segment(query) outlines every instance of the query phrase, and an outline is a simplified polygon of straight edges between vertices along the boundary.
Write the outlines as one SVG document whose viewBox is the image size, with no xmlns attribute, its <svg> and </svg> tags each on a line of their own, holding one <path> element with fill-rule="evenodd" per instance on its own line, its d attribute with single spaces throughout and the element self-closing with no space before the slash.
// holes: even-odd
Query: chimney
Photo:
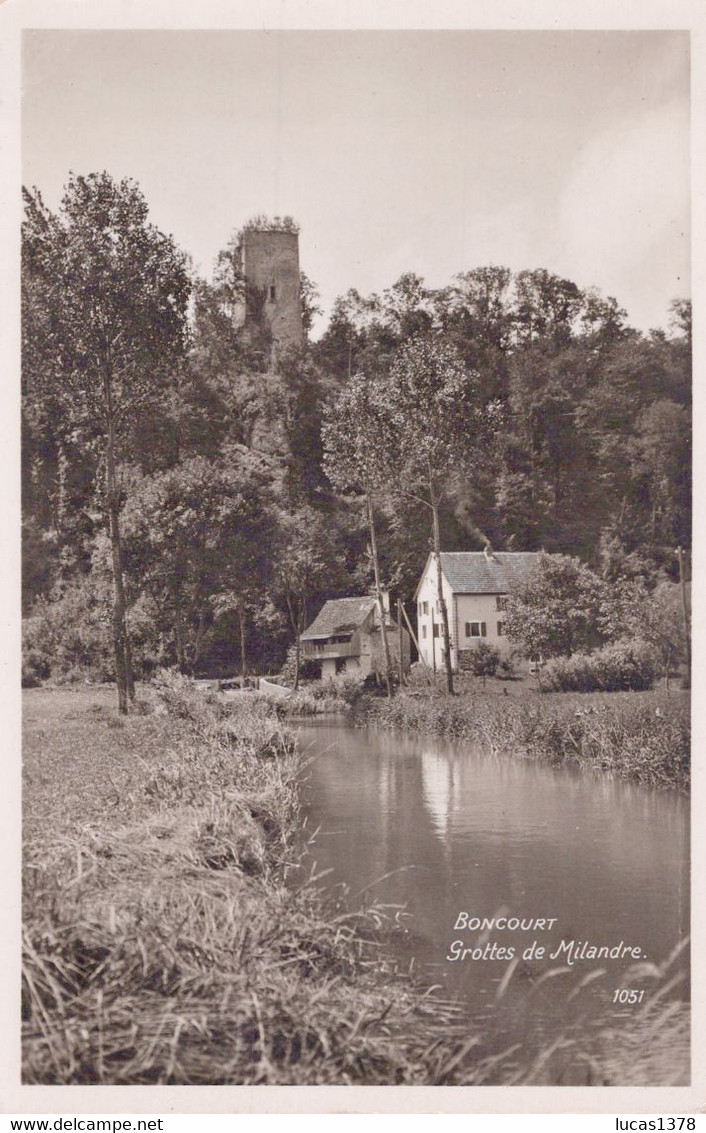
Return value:
<svg viewBox="0 0 706 1133">
<path fill-rule="evenodd" d="M 483 550 L 483 553 L 487 561 L 490 561 L 494 557 L 493 555 L 492 546 L 489 540 L 486 540 Z"/>
</svg>

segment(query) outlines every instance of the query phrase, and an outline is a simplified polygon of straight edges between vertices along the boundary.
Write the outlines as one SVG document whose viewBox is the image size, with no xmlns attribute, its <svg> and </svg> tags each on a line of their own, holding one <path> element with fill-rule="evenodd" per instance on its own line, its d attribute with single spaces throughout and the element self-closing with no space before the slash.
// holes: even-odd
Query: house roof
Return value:
<svg viewBox="0 0 706 1133">
<path fill-rule="evenodd" d="M 539 557 L 539 552 L 494 552 L 486 554 L 485 552 L 441 552 L 440 558 L 443 573 L 452 589 L 456 593 L 506 593 L 516 584 L 525 581 L 536 565 Z M 426 575 L 429 563 L 428 559 L 422 579 Z"/>
<path fill-rule="evenodd" d="M 330 600 L 326 602 L 317 616 L 301 636 L 301 640 L 309 640 L 327 638 L 334 634 L 353 632 L 363 623 L 376 604 L 376 598 L 369 596 L 362 596 Z"/>
</svg>

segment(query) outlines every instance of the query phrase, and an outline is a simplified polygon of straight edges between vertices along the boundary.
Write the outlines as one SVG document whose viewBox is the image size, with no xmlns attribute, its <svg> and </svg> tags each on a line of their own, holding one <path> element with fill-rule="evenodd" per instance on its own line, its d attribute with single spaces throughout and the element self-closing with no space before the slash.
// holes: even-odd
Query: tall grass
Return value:
<svg viewBox="0 0 706 1133">
<path fill-rule="evenodd" d="M 285 884 L 297 819 L 297 781 L 300 765 L 291 732 L 263 704 L 245 697 L 230 709 L 177 678 L 165 677 L 153 695 L 155 711 L 164 715 L 166 746 L 135 757 L 134 799 L 116 822 L 109 803 L 89 821 L 55 837 L 45 829 L 34 832 L 25 848 L 23 1003 L 23 1076 L 25 1083 L 176 1084 L 275 1083 L 422 1083 L 434 1076 L 449 1056 L 462 1023 L 458 1008 L 430 999 L 381 958 L 380 933 L 386 923 L 385 910 L 373 908 L 365 914 L 330 909 L 315 886 Z M 108 712 L 92 720 L 109 724 Z M 154 729 L 155 713 L 142 721 Z"/>
<path fill-rule="evenodd" d="M 370 723 L 453 739 L 482 743 L 494 751 L 531 759 L 604 771 L 654 787 L 688 790 L 690 781 L 690 728 L 688 704 L 684 699 L 657 693 L 623 693 L 574 696 L 563 694 L 525 699 L 473 696 L 452 699 L 432 693 L 427 696 L 402 695 L 391 701 L 378 700 L 367 703 L 364 718 Z"/>
</svg>

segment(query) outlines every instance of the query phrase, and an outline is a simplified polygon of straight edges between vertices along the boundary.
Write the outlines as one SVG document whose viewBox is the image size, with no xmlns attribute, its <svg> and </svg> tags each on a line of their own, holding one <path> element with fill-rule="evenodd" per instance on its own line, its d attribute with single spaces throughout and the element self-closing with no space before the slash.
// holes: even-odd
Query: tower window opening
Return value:
<svg viewBox="0 0 706 1133">
<path fill-rule="evenodd" d="M 269 295 L 270 301 L 275 301 L 276 297 L 276 289 L 274 285 L 271 285 L 269 289 Z"/>
</svg>

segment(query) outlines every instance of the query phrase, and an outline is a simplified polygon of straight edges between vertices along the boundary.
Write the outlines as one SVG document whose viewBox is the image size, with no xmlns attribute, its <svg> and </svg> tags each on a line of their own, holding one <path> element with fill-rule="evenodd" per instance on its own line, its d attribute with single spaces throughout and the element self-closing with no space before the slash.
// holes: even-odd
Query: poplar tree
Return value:
<svg viewBox="0 0 706 1133">
<path fill-rule="evenodd" d="M 385 661 L 385 679 L 388 696 L 392 696 L 392 667 L 387 630 L 376 533 L 374 495 L 384 481 L 384 451 L 389 443 L 390 422 L 381 395 L 380 381 L 369 377 L 362 373 L 357 373 L 350 378 L 333 405 L 328 408 L 322 428 L 324 447 L 324 467 L 327 476 L 333 485 L 343 490 L 355 489 L 364 496 L 376 595 L 380 617 L 382 642 Z"/>
<path fill-rule="evenodd" d="M 470 476 L 487 452 L 487 442 L 501 411 L 496 401 L 482 405 L 477 375 L 466 367 L 456 349 L 439 336 L 415 336 L 400 349 L 393 360 L 385 390 L 379 399 L 384 406 L 387 424 L 381 452 L 384 457 L 387 483 L 397 496 L 421 502 L 430 512 L 432 535 L 431 544 L 436 565 L 437 597 L 441 617 L 447 690 L 450 695 L 454 693 L 449 616 L 444 594 L 441 563 L 440 508 L 462 478 Z"/>
</svg>

